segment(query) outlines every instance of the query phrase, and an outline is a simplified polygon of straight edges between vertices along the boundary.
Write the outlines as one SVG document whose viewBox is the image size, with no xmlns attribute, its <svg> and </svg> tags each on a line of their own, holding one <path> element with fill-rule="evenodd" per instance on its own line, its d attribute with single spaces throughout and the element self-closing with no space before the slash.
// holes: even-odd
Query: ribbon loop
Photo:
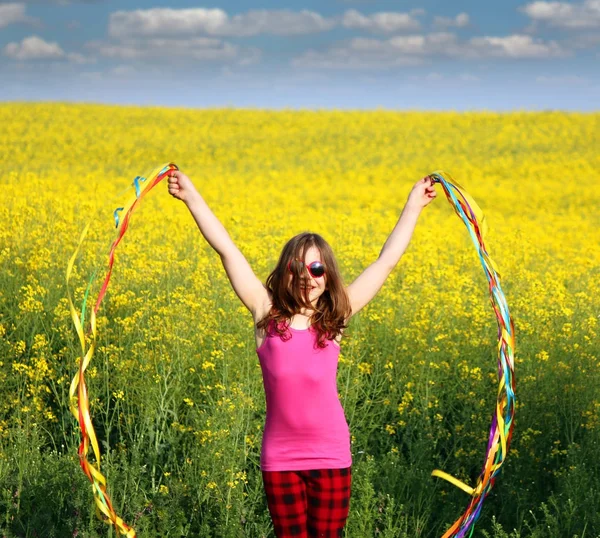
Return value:
<svg viewBox="0 0 600 538">
<path fill-rule="evenodd" d="M 139 184 L 146 181 L 145 177 L 137 176 L 134 181 L 136 192 L 136 199 L 128 208 L 120 226 L 119 212 L 124 211 L 124 207 L 117 208 L 113 213 L 119 234 L 112 244 L 109 255 L 108 268 L 95 305 L 90 311 L 90 327 L 88 335 L 84 332 L 85 312 L 89 294 L 96 274 L 93 274 L 87 287 L 84 297 L 80 315 L 75 309 L 69 285 L 75 261 L 90 227 L 89 222 L 84 228 L 74 253 L 68 262 L 66 274 L 66 283 L 69 306 L 71 315 L 81 347 L 81 355 L 78 372 L 71 381 L 69 392 L 69 406 L 72 413 L 78 421 L 82 436 L 78 453 L 82 469 L 92 484 L 94 499 L 98 514 L 115 527 L 117 535 L 121 534 L 129 538 L 136 538 L 135 530 L 127 525 L 116 513 L 107 491 L 107 482 L 100 470 L 101 455 L 98 440 L 95 433 L 89 409 L 89 397 L 84 375 L 94 353 L 97 338 L 96 323 L 96 316 L 108 286 L 112 272 L 115 250 L 127 230 L 131 214 L 145 195 L 156 185 L 165 178 L 170 170 L 178 169 L 174 163 L 169 163 L 154 170 L 150 176 L 151 180 L 141 192 Z M 89 461 L 88 457 L 90 445 L 94 454 L 95 465 Z"/>
</svg>

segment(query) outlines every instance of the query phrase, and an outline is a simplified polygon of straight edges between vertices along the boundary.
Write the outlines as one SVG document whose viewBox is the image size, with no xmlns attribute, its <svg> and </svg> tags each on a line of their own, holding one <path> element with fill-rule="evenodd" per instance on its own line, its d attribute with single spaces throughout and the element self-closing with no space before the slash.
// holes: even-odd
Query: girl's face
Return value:
<svg viewBox="0 0 600 538">
<path fill-rule="evenodd" d="M 308 301 L 314 306 L 317 302 L 319 298 L 326 290 L 327 278 L 327 274 L 316 278 L 311 275 L 307 268 L 305 268 L 300 277 L 300 286 L 302 286 L 302 291 L 304 291 L 304 287 L 306 287 L 308 292 Z M 320 251 L 315 247 L 310 247 L 307 251 L 304 261 L 305 265 L 310 265 L 312 262 L 317 261 L 322 262 Z M 288 286 L 291 286 L 292 280 L 291 272 L 288 276 Z"/>
</svg>

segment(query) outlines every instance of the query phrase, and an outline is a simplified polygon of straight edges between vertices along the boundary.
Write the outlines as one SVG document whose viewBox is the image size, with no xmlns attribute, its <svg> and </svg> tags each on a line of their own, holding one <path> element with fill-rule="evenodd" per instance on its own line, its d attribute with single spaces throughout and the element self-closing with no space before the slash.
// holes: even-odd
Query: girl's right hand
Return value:
<svg viewBox="0 0 600 538">
<path fill-rule="evenodd" d="M 182 172 L 178 170 L 173 170 L 169 173 L 168 180 L 168 189 L 170 194 L 175 198 L 187 203 L 196 192 L 197 192 L 191 180 Z"/>
</svg>

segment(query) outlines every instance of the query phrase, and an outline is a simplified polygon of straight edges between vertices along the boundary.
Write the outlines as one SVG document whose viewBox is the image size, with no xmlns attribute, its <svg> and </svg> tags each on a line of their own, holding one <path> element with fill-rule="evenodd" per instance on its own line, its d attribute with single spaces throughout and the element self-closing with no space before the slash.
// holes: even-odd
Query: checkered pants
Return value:
<svg viewBox="0 0 600 538">
<path fill-rule="evenodd" d="M 341 469 L 286 471 L 262 471 L 268 506 L 274 526 L 276 538 L 306 538 L 310 537 L 321 538 L 340 538 L 348 516 L 351 487 L 351 467 Z"/>
</svg>

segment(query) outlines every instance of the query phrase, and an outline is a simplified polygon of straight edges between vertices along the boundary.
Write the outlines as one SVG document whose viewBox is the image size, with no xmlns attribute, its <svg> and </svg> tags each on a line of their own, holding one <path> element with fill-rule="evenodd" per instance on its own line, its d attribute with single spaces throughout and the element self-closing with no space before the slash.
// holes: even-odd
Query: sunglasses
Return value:
<svg viewBox="0 0 600 538">
<path fill-rule="evenodd" d="M 322 277 L 325 273 L 325 266 L 319 261 L 314 261 L 309 264 L 305 264 L 302 260 L 294 259 L 288 263 L 288 270 L 293 273 L 300 274 L 305 266 L 309 273 L 312 277 L 317 278 Z"/>
</svg>

